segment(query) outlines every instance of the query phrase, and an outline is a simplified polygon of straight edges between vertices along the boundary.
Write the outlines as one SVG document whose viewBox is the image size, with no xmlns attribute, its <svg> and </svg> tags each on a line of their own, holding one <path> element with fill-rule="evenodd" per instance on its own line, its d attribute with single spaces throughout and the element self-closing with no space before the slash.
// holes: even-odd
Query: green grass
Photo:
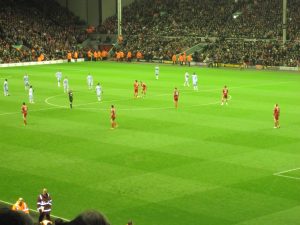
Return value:
<svg viewBox="0 0 300 225">
<path fill-rule="evenodd" d="M 8 78 L 11 96 L 0 96 L 0 181 L 0 199 L 11 203 L 21 196 L 28 202 L 30 208 L 35 208 L 37 196 L 43 187 L 47 187 L 53 198 L 53 214 L 71 219 L 85 209 L 96 209 L 103 212 L 114 225 L 124 225 L 131 218 L 136 225 L 173 225 L 177 224 L 204 225 L 290 225 L 299 224 L 300 204 L 300 180 L 272 175 L 278 172 L 300 167 L 300 110 L 299 73 L 244 70 L 246 71 L 160 65 L 160 79 L 155 81 L 153 64 L 125 64 L 99 62 L 71 64 L 50 65 L 0 69 L 0 79 Z M 20 111 L 21 103 L 29 100 L 23 85 L 23 76 L 26 71 L 29 75 L 30 81 L 35 90 L 35 104 L 29 105 L 28 126 L 24 127 Z M 64 76 L 68 76 L 71 88 L 74 92 L 74 109 L 69 110 L 67 96 L 62 89 L 57 87 L 55 73 L 61 69 Z M 102 103 L 97 102 L 95 92 L 87 89 L 86 77 L 89 72 L 94 76 L 94 83 L 101 82 L 104 91 Z M 199 76 L 199 92 L 183 87 L 185 70 L 191 74 L 195 71 Z M 148 92 L 145 98 L 133 99 L 133 83 L 135 79 L 145 81 L 148 86 Z M 281 110 L 281 129 L 273 129 L 273 105 L 279 103 Z M 220 106 L 221 89 L 226 84 L 229 88 L 231 99 L 228 106 Z M 110 130 L 110 104 L 116 105 L 118 129 Z M 172 93 L 175 86 L 180 89 L 179 109 L 174 109 Z M 299 177 L 299 171 L 293 171 L 287 175 Z"/>
</svg>

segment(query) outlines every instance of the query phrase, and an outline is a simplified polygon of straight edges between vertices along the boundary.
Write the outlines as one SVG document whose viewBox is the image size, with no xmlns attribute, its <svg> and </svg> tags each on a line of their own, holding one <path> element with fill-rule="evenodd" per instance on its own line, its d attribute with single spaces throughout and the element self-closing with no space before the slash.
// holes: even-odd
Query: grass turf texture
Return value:
<svg viewBox="0 0 300 225">
<path fill-rule="evenodd" d="M 261 225 L 298 224 L 300 211 L 300 180 L 274 176 L 274 173 L 299 167 L 300 161 L 299 73 L 213 69 L 160 65 L 160 79 L 155 81 L 154 64 L 124 64 L 100 62 L 96 63 L 63 64 L 1 69 L 1 82 L 8 77 L 10 97 L 1 96 L 0 120 L 1 140 L 0 175 L 1 179 L 0 194 L 2 200 L 13 202 L 20 196 L 24 197 L 30 208 L 35 208 L 37 196 L 43 187 L 47 187 L 53 198 L 53 214 L 72 219 L 83 210 L 92 208 L 102 211 L 114 225 L 125 224 L 130 218 L 137 225 L 171 225 L 183 223 L 187 224 L 224 225 L 231 224 L 248 225 L 252 224 Z M 29 75 L 30 81 L 35 90 L 35 104 L 29 105 L 28 126 L 24 127 L 20 110 L 22 101 L 28 102 L 28 92 L 24 91 L 23 76 L 26 71 Z M 70 86 L 74 93 L 74 109 L 69 110 L 67 95 L 57 85 L 55 74 L 60 69 L 69 79 Z M 94 83 L 101 82 L 104 92 L 102 102 L 98 102 L 94 91 L 87 88 L 86 77 L 89 72 L 94 76 Z M 133 83 L 135 79 L 145 81 L 148 86 L 146 98 L 133 99 Z M 191 88 L 183 87 L 185 71 L 191 74 L 195 71 L 199 76 L 199 91 L 195 92 Z M 275 103 L 279 103 L 281 110 L 281 129 L 273 129 L 273 108 Z M 119 128 L 110 131 L 110 104 L 115 104 Z M 220 106 L 221 91 L 224 85 L 228 85 L 231 98 L 228 106 Z M 172 96 L 175 85 L 180 89 L 179 108 L 175 111 Z M 299 171 L 293 171 L 293 176 L 299 177 Z"/>
</svg>

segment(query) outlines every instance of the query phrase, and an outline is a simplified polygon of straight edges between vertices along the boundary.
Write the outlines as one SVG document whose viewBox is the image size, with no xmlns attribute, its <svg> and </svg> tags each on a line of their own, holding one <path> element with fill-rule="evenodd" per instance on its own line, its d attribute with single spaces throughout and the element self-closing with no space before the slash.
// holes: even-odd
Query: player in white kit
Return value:
<svg viewBox="0 0 300 225">
<path fill-rule="evenodd" d="M 23 80 L 24 80 L 24 84 L 25 90 L 28 90 L 29 86 L 29 76 L 26 74 L 25 73 Z"/>
<path fill-rule="evenodd" d="M 88 88 L 91 89 L 93 88 L 93 78 L 91 74 L 88 74 L 87 79 Z"/>
<path fill-rule="evenodd" d="M 56 71 L 56 76 L 58 84 L 58 88 L 59 87 L 61 86 L 62 72 L 58 71 L 57 73 Z"/>
<path fill-rule="evenodd" d="M 68 93 L 69 91 L 69 82 L 67 77 L 65 77 L 65 79 L 63 81 L 64 93 Z"/>
<path fill-rule="evenodd" d="M 8 82 L 6 78 L 3 85 L 4 95 L 5 96 L 9 96 L 8 87 Z"/>
<path fill-rule="evenodd" d="M 195 71 L 192 76 L 193 88 L 195 91 L 198 91 L 198 77 L 196 73 L 195 75 Z"/>
<path fill-rule="evenodd" d="M 159 67 L 160 66 L 156 65 L 155 70 L 155 76 L 158 81 L 159 75 Z"/>
<path fill-rule="evenodd" d="M 100 83 L 98 83 L 95 89 L 96 90 L 96 94 L 99 102 L 100 101 L 101 101 L 102 90 L 102 86 L 101 88 Z"/>
<path fill-rule="evenodd" d="M 29 93 L 28 91 L 29 97 L 29 103 L 34 103 L 34 99 L 33 95 L 34 91 L 32 86 L 29 87 Z"/>
<path fill-rule="evenodd" d="M 185 74 L 185 79 L 184 86 L 189 86 L 187 87 L 191 86 L 189 84 L 189 74 L 187 71 Z"/>
</svg>

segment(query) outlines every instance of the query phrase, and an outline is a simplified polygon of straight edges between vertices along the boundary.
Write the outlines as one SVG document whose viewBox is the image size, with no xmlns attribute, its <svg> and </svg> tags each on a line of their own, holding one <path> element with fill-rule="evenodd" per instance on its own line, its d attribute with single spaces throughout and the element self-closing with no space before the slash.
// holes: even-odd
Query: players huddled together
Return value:
<svg viewBox="0 0 300 225">
<path fill-rule="evenodd" d="M 145 98 L 147 90 L 147 86 L 145 82 L 141 81 L 135 80 L 133 85 L 134 91 L 134 99 L 141 98 Z M 23 78 L 25 90 L 28 91 L 29 101 L 30 105 L 34 103 L 34 90 L 32 86 L 29 81 L 29 76 L 26 72 Z M 69 89 L 69 81 L 67 75 L 63 80 L 63 87 L 64 93 L 67 93 L 69 100 L 70 109 L 74 108 L 73 107 L 73 91 Z M 228 101 L 230 100 L 229 90 L 226 84 L 222 90 L 221 105 L 228 105 Z M 274 128 L 280 128 L 279 122 L 280 110 L 279 106 L 280 105 L 276 104 L 273 111 L 274 123 Z M 117 127 L 116 118 L 116 109 L 114 105 L 112 105 L 110 110 L 111 114 L 111 128 L 113 129 Z M 23 121 L 25 126 L 27 125 L 27 121 L 28 107 L 24 101 L 21 107 L 21 112 L 23 116 Z M 99 81 L 95 88 L 96 96 L 99 103 L 102 99 L 103 90 Z M 179 93 L 179 89 L 175 86 L 173 93 L 173 97 L 175 109 L 178 109 Z M 198 75 L 193 71 L 192 78 L 193 90 L 198 92 Z M 91 90 L 93 89 L 93 77 L 89 72 L 87 76 L 87 81 L 88 89 Z M 184 75 L 184 87 L 190 87 L 190 76 L 187 70 Z M 9 96 L 8 79 L 5 79 L 3 85 L 4 96 Z M 62 73 L 61 71 L 57 71 L 55 75 L 57 82 L 58 87 L 61 87 Z M 155 67 L 155 79 L 158 80 L 159 74 L 159 67 L 157 64 Z M 139 87 L 141 87 L 141 95 L 139 95 Z"/>
</svg>

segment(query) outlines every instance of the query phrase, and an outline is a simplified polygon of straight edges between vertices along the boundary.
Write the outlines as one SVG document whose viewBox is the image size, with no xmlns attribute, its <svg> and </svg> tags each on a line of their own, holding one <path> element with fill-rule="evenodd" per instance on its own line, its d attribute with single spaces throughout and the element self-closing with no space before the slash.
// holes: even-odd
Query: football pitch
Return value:
<svg viewBox="0 0 300 225">
<path fill-rule="evenodd" d="M 0 80 L 8 79 L 10 96 L 0 96 L 0 154 L 0 200 L 14 203 L 18 197 L 23 197 L 31 209 L 36 209 L 36 198 L 45 186 L 53 198 L 53 215 L 72 219 L 85 209 L 96 209 L 104 213 L 113 225 L 124 225 L 131 219 L 135 225 L 174 225 L 178 224 L 201 225 L 299 225 L 300 202 L 300 73 L 226 69 L 215 69 L 161 65 L 159 79 L 155 79 L 154 64 L 135 64 L 104 62 L 79 63 L 7 68 L 0 68 Z M 74 96 L 73 109 L 69 108 L 68 96 L 57 85 L 55 73 L 60 70 L 67 77 Z M 102 101 L 98 103 L 95 90 L 88 90 L 86 79 L 88 72 L 93 75 L 94 85 L 100 82 L 103 89 Z M 192 87 L 183 87 L 185 71 L 198 74 L 199 92 L 194 91 Z M 133 84 L 135 80 L 144 81 L 148 88 L 146 97 L 133 99 Z M 29 80 L 34 89 L 35 104 L 28 104 L 28 91 L 24 90 L 23 77 L 26 72 L 29 76 Z M 280 129 L 273 129 L 273 109 L 276 102 L 281 108 Z M 113 103 L 116 109 L 118 128 L 110 130 L 110 107 Z M 228 85 L 230 101 L 227 105 L 221 106 L 221 93 L 224 85 Z M 24 100 L 28 106 L 28 126 L 23 125 L 21 105 Z M 174 108 L 173 97 L 174 86 L 180 90 L 178 109 Z"/>
</svg>

